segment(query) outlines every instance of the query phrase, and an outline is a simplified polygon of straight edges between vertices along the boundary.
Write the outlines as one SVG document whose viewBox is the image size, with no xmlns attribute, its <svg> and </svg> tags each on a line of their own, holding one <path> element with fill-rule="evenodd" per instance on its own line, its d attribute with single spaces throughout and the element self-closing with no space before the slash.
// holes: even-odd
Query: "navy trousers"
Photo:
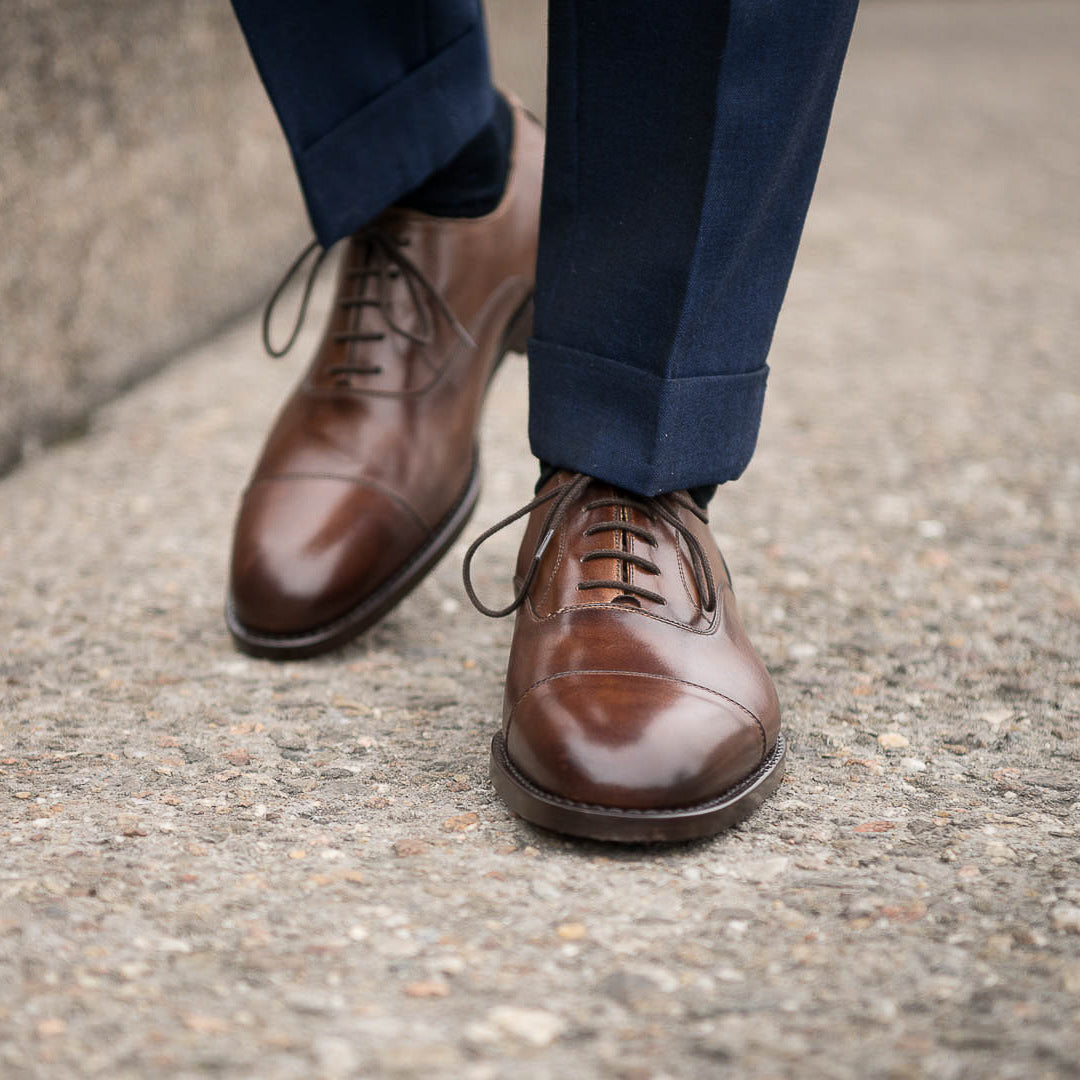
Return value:
<svg viewBox="0 0 1080 1080">
<path fill-rule="evenodd" d="M 814 183 L 858 0 L 550 0 L 547 135 L 534 335 L 529 345 L 530 439 L 533 452 L 544 461 L 590 474 L 641 494 L 720 483 L 739 477 L 753 454 L 763 406 L 769 347 Z M 316 235 L 325 247 L 356 229 L 446 165 L 491 118 L 494 102 L 479 0 L 326 0 L 304 5 L 285 0 L 232 0 L 255 60 L 284 128 Z"/>
</svg>

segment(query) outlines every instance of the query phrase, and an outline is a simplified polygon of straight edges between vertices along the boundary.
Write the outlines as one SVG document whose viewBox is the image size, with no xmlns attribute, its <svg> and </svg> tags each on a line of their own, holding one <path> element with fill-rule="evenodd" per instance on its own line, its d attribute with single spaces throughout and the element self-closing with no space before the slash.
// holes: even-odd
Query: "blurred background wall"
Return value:
<svg viewBox="0 0 1080 1080">
<path fill-rule="evenodd" d="M 0 475 L 34 449 L 80 433 L 94 407 L 165 363 L 170 356 L 262 302 L 309 232 L 284 143 L 228 4 L 221 0 L 4 0 L 0 30 Z M 496 75 L 540 110 L 545 62 L 544 0 L 494 0 L 487 5 Z"/>
</svg>

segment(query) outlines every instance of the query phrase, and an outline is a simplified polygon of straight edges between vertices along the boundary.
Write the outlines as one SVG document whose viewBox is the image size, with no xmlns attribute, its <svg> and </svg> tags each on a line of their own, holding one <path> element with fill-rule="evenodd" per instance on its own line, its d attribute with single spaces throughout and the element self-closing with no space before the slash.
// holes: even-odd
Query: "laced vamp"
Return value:
<svg viewBox="0 0 1080 1080">
<path fill-rule="evenodd" d="M 486 530 L 469 547 L 463 562 L 464 586 L 469 599 L 480 612 L 491 617 L 501 617 L 512 613 L 523 603 L 534 580 L 543 554 L 573 505 L 595 479 L 577 472 L 567 480 L 540 494 L 524 506 Z M 595 523 L 585 528 L 584 536 L 608 532 L 636 538 L 655 549 L 659 543 L 652 529 L 628 520 L 630 511 L 638 513 L 651 522 L 659 520 L 671 526 L 686 543 L 690 556 L 691 569 L 703 609 L 708 612 L 715 610 L 717 599 L 716 586 L 706 552 L 695 534 L 667 504 L 666 499 L 693 513 L 701 522 L 708 522 L 707 513 L 681 492 L 643 498 L 615 489 L 612 494 L 584 503 L 585 511 L 611 507 L 621 515 L 613 520 Z M 493 535 L 546 503 L 550 503 L 525 578 L 510 604 L 500 609 L 489 608 L 477 596 L 471 577 L 471 563 L 479 547 Z M 631 580 L 631 567 L 653 576 L 662 573 L 654 561 L 625 548 L 613 547 L 591 550 L 580 556 L 582 563 L 602 558 L 622 562 L 624 579 L 587 580 L 578 583 L 577 590 L 612 589 L 621 593 L 615 600 L 642 598 L 661 605 L 668 603 L 662 595 Z"/>
<path fill-rule="evenodd" d="M 361 345 L 384 340 L 388 331 L 420 346 L 432 344 L 436 335 L 436 313 L 441 314 L 461 340 L 469 347 L 476 347 L 473 339 L 427 276 L 403 250 L 409 243 L 408 235 L 393 236 L 379 225 L 370 225 L 355 233 L 350 254 L 353 262 L 343 271 L 347 285 L 336 301 L 337 307 L 347 312 L 347 329 L 333 333 L 332 343 L 348 346 L 345 362 L 332 365 L 327 370 L 328 375 L 344 381 L 350 376 L 376 375 L 382 372 L 381 365 L 364 360 Z M 328 253 L 315 239 L 304 249 L 289 268 L 270 298 L 263 316 L 263 343 L 270 356 L 283 357 L 292 347 L 300 333 L 317 276 Z M 271 342 L 270 323 L 275 306 L 309 256 L 319 249 L 307 275 L 297 316 L 290 334 L 284 345 L 278 348 Z M 416 322 L 414 327 L 404 325 L 394 318 L 392 290 L 398 280 L 404 284 Z M 380 328 L 364 328 L 364 309 L 377 310 Z"/>
</svg>

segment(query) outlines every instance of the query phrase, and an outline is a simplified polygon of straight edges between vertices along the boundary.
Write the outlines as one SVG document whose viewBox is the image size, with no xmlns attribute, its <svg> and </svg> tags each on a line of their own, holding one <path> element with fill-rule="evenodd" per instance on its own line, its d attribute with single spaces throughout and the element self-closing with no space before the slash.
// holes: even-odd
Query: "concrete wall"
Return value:
<svg viewBox="0 0 1080 1080">
<path fill-rule="evenodd" d="M 225 0 L 5 0 L 0 45 L 0 474 L 33 449 L 82 432 L 94 407 L 163 363 L 175 352 L 259 303 L 309 233 L 287 150 Z M 543 0 L 500 0 L 489 7 L 497 74 L 539 108 L 544 68 Z"/>
</svg>

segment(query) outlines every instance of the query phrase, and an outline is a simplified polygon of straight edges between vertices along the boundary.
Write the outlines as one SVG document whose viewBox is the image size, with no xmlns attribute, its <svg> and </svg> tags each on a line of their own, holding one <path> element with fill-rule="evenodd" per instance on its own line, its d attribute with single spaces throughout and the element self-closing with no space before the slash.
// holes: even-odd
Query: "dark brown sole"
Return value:
<svg viewBox="0 0 1080 1080">
<path fill-rule="evenodd" d="M 786 743 L 780 735 L 772 752 L 753 774 L 716 798 L 687 807 L 656 810 L 627 810 L 576 802 L 544 791 L 525 777 L 510 760 L 503 736 L 499 732 L 492 740 L 490 774 L 496 790 L 512 810 L 526 821 L 552 831 L 595 840 L 629 843 L 657 843 L 687 841 L 711 836 L 749 817 L 776 789 L 785 773 Z"/>
<path fill-rule="evenodd" d="M 278 660 L 302 659 L 325 653 L 346 643 L 368 630 L 409 594 L 434 567 L 458 537 L 473 513 L 480 494 L 479 462 L 475 459 L 466 488 L 455 504 L 422 546 L 377 590 L 343 615 L 327 624 L 290 634 L 270 634 L 245 626 L 237 616 L 231 594 L 226 598 L 225 618 L 228 629 L 237 647 L 247 655 Z M 530 295 L 509 322 L 492 370 L 492 375 L 508 352 L 523 352 L 532 330 L 533 301 Z"/>
</svg>

